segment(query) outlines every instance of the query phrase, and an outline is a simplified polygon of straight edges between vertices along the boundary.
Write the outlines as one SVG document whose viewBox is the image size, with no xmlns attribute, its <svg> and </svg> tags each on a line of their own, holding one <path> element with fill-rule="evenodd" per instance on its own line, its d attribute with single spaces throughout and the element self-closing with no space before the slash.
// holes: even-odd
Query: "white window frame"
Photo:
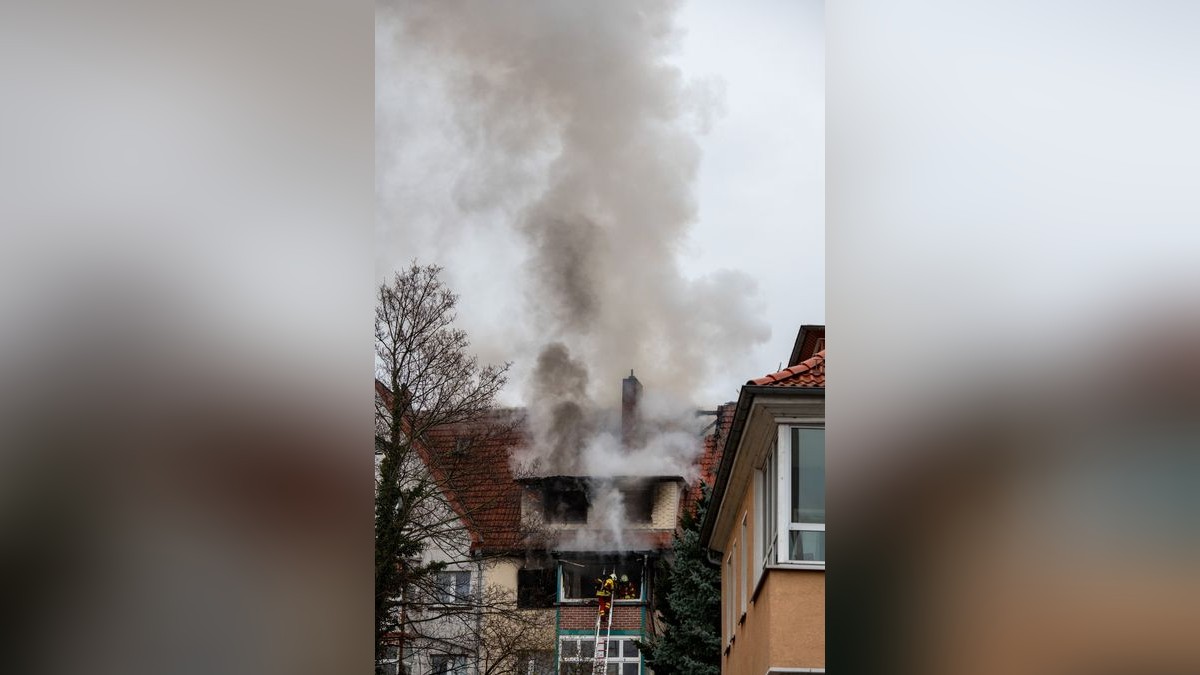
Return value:
<svg viewBox="0 0 1200 675">
<path fill-rule="evenodd" d="M 734 573 L 734 557 L 736 553 L 736 544 L 727 559 L 726 564 L 727 579 L 731 582 L 725 585 L 729 590 L 728 597 L 725 598 L 725 620 L 727 631 L 726 639 L 725 641 L 727 645 L 731 643 L 734 635 L 735 627 L 735 602 L 737 589 L 736 580 Z"/>
<path fill-rule="evenodd" d="M 594 635 L 571 635 L 559 637 L 558 664 L 569 663 L 591 663 L 594 658 Z M 618 672 L 622 671 L 625 664 L 637 664 L 639 675 L 643 672 L 641 661 L 641 651 L 637 650 L 637 656 L 624 656 L 625 641 L 633 641 L 639 638 L 635 635 L 611 635 L 608 640 L 618 642 L 618 650 L 617 654 L 608 653 L 608 665 L 618 665 Z M 563 646 L 570 641 L 578 643 L 586 640 L 593 643 L 593 653 L 572 657 L 566 656 L 567 652 Z"/>
<path fill-rule="evenodd" d="M 738 583 L 742 588 L 740 608 L 740 615 L 745 615 L 747 611 L 749 598 L 752 590 L 747 576 L 749 571 L 748 558 L 748 548 L 751 544 L 748 540 L 748 513 L 744 513 L 741 520 L 740 535 L 741 539 L 740 546 L 741 555 L 740 560 L 740 567 L 738 571 Z"/>
<path fill-rule="evenodd" d="M 452 569 L 438 572 L 435 580 L 437 592 L 436 600 L 439 604 L 448 605 L 455 605 L 470 604 L 472 597 L 473 576 L 469 570 L 456 570 Z M 458 581 L 463 575 L 466 579 L 466 587 L 465 594 L 460 594 Z M 450 582 L 448 586 L 442 582 L 448 577 Z"/>
<path fill-rule="evenodd" d="M 780 533 L 776 537 L 775 551 L 777 564 L 792 567 L 816 569 L 825 569 L 826 561 L 806 561 L 790 559 L 790 533 L 802 531 L 825 531 L 826 527 L 825 523 L 791 523 L 790 505 L 791 495 L 791 461 L 792 451 L 791 442 L 792 430 L 796 428 L 819 429 L 824 430 L 824 426 L 819 424 L 779 424 L 775 454 L 778 477 L 775 494 L 776 508 L 776 530 Z"/>
<path fill-rule="evenodd" d="M 756 571 L 754 587 L 757 587 L 765 568 L 774 565 L 778 536 L 777 490 L 778 492 L 778 443 L 773 441 L 762 465 L 756 471 L 756 520 L 755 529 L 758 543 L 755 547 L 755 563 Z"/>
</svg>

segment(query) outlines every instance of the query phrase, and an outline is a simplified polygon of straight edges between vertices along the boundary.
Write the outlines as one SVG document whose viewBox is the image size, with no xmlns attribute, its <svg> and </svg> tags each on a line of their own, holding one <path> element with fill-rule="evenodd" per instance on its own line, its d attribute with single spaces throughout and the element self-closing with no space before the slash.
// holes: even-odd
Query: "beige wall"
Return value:
<svg viewBox="0 0 1200 675">
<path fill-rule="evenodd" d="M 775 568 L 764 569 L 756 591 L 755 579 L 758 570 L 754 553 L 760 545 L 755 536 L 755 487 L 752 480 L 742 494 L 742 498 L 726 532 L 714 532 L 714 544 L 720 543 L 722 570 L 722 672 L 727 675 L 762 675 L 771 667 L 806 668 L 825 668 L 825 576 L 823 571 Z M 737 584 L 737 593 L 733 595 L 738 618 L 730 645 L 727 631 L 726 604 L 730 599 L 731 584 Z M 732 577 L 725 563 L 736 548 Z M 744 619 L 741 610 L 743 593 L 748 594 Z M 746 523 L 745 539 L 740 528 L 744 516 Z M 743 567 L 741 552 L 743 547 L 748 547 Z"/>
<path fill-rule="evenodd" d="M 521 560 L 517 558 L 501 558 L 488 561 L 484 566 L 484 578 L 485 586 L 492 586 L 499 587 L 511 592 L 514 602 L 516 598 L 517 586 L 517 573 L 521 564 Z"/>
<path fill-rule="evenodd" d="M 680 499 L 679 484 L 673 481 L 658 484 L 654 499 L 651 523 L 640 527 L 660 529 L 674 529 L 676 525 L 677 515 Z M 631 525 L 632 528 L 638 528 L 638 525 Z"/>
<path fill-rule="evenodd" d="M 528 616 L 537 616 L 540 628 L 525 633 L 520 639 L 520 644 L 507 644 L 503 643 L 492 645 L 495 649 L 491 651 L 485 650 L 485 661 L 491 657 L 496 663 L 486 662 L 485 667 L 494 666 L 501 672 L 513 672 L 512 656 L 516 650 L 534 649 L 541 651 L 553 651 L 555 643 L 555 617 L 553 609 L 540 609 L 538 610 L 525 610 Z M 484 566 L 484 579 L 487 586 L 501 589 L 510 595 L 515 604 L 517 589 L 517 573 L 523 563 L 521 558 L 498 558 L 487 561 Z M 496 636 L 498 631 L 503 631 L 505 624 L 494 624 L 501 627 L 485 633 L 488 637 Z M 484 621 L 494 621 L 491 616 Z"/>
</svg>

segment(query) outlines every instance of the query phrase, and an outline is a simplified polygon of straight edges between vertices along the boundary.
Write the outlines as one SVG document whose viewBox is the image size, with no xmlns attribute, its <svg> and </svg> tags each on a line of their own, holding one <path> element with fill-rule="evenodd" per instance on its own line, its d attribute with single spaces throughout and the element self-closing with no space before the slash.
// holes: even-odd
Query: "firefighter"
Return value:
<svg viewBox="0 0 1200 675">
<path fill-rule="evenodd" d="M 602 579 L 604 580 L 598 585 L 597 594 L 599 605 L 599 613 L 601 617 L 606 616 L 610 608 L 613 593 L 614 593 L 616 582 L 616 575 L 613 573 Z"/>
<path fill-rule="evenodd" d="M 637 599 L 638 593 L 633 584 L 631 583 L 627 574 L 622 574 L 619 579 L 618 592 L 618 599 Z"/>
</svg>

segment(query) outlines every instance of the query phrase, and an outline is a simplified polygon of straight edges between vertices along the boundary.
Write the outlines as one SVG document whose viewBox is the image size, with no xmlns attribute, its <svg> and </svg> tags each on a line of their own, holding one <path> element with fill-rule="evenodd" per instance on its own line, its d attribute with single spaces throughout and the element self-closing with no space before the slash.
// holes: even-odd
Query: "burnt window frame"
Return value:
<svg viewBox="0 0 1200 675">
<path fill-rule="evenodd" d="M 646 485 L 623 487 L 619 488 L 625 507 L 625 513 L 627 522 L 632 525 L 641 525 L 654 524 L 654 507 L 658 491 L 658 485 L 651 483 Z M 637 512 L 640 517 L 644 508 L 644 518 L 635 518 L 631 505 L 635 503 L 631 497 L 644 499 L 644 503 L 638 503 L 639 510 Z"/>
<path fill-rule="evenodd" d="M 517 609 L 545 609 L 554 608 L 558 602 L 558 575 L 555 566 L 546 568 L 519 568 L 517 575 Z M 534 577 L 536 581 L 530 582 L 530 577 Z M 522 583 L 522 578 L 526 579 L 526 584 Z"/>
<path fill-rule="evenodd" d="M 572 482 L 553 482 L 545 485 L 542 490 L 542 504 L 543 516 L 546 522 L 552 524 L 575 525 L 587 525 L 591 505 L 589 492 L 585 485 Z M 568 503 L 567 495 L 571 496 L 571 500 L 577 503 Z M 577 514 L 570 518 L 566 517 L 568 513 Z M 566 503 L 566 509 L 559 508 Z"/>
</svg>

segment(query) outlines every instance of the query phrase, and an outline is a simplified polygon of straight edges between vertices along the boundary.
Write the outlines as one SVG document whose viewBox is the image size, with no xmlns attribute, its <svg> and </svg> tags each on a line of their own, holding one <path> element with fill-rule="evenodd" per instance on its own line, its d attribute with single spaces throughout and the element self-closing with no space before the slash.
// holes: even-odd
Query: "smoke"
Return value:
<svg viewBox="0 0 1200 675">
<path fill-rule="evenodd" d="M 586 447 L 589 443 L 596 425 L 596 411 L 587 396 L 588 372 L 584 363 L 572 358 L 563 344 L 555 342 L 546 346 L 539 355 L 531 383 L 532 400 L 537 401 L 536 414 L 529 415 L 531 448 L 522 455 L 523 473 L 551 471 L 558 474 L 573 475 L 580 471 Z"/>
<path fill-rule="evenodd" d="M 515 319 L 528 328 L 517 347 L 527 350 L 526 393 L 532 440 L 518 464 L 539 473 L 685 474 L 701 447 L 697 435 L 687 436 L 696 391 L 717 371 L 769 337 L 769 327 L 759 316 L 755 284 L 745 275 L 722 270 L 696 280 L 682 275 L 678 262 L 698 210 L 693 187 L 701 157 L 696 135 L 705 131 L 720 104 L 708 83 L 689 83 L 669 61 L 681 35 L 673 20 L 679 2 L 572 3 L 547 0 L 486 2 L 406 2 L 380 8 L 379 21 L 395 27 L 393 48 L 438 81 L 437 92 L 453 105 L 454 144 L 472 160 L 456 166 L 447 194 L 455 215 L 439 225 L 455 233 L 491 217 L 519 241 L 525 257 L 519 267 L 526 305 Z M 642 445 L 623 449 L 613 434 L 620 377 L 632 367 L 648 389 L 671 401 L 671 415 L 649 415 Z"/>
<path fill-rule="evenodd" d="M 583 550 L 588 551 L 603 550 L 616 551 L 627 550 L 627 534 L 632 535 L 626 523 L 624 498 L 620 490 L 610 483 L 592 480 L 589 487 L 592 515 L 589 519 L 590 528 L 577 530 L 570 536 L 559 542 L 556 547 L 562 550 Z"/>
</svg>

